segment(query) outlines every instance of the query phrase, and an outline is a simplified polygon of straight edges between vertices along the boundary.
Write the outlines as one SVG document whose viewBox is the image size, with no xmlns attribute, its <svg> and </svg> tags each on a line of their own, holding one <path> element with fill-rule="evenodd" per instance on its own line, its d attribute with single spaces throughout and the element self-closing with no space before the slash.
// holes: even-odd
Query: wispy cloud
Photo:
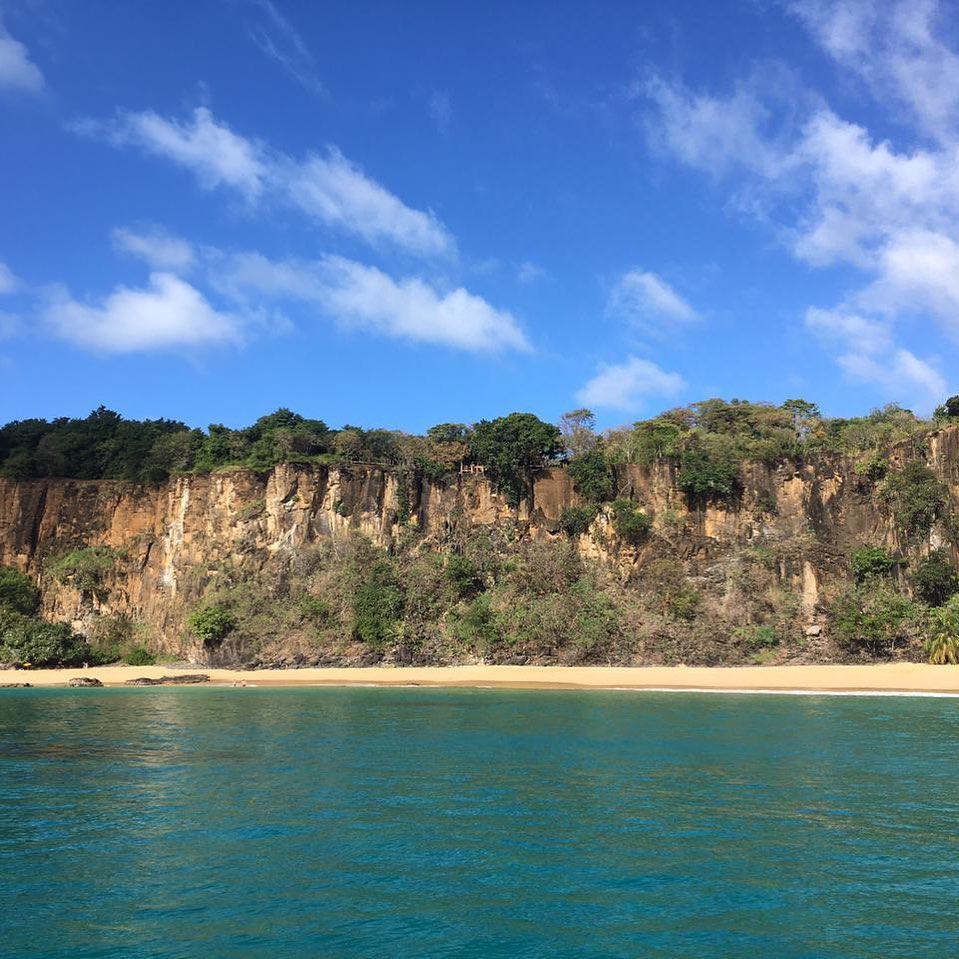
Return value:
<svg viewBox="0 0 959 959">
<path fill-rule="evenodd" d="M 0 295 L 4 295 L 9 294 L 17 290 L 20 285 L 20 281 L 7 264 L 0 262 Z"/>
<path fill-rule="evenodd" d="M 653 362 L 635 357 L 629 357 L 624 363 L 602 366 L 597 374 L 576 393 L 576 401 L 589 408 L 607 408 L 629 411 L 637 410 L 646 398 L 654 396 L 673 396 L 685 387 L 685 382 L 679 374 L 665 371 Z"/>
<path fill-rule="evenodd" d="M 724 180 L 741 199 L 738 208 L 756 210 L 797 258 L 815 267 L 847 265 L 861 272 L 863 280 L 832 307 L 809 310 L 805 322 L 837 350 L 836 361 L 848 374 L 873 381 L 894 398 L 929 405 L 929 391 L 944 385 L 935 356 L 921 361 L 897 344 L 897 328 L 904 320 L 933 318 L 950 337 L 959 340 L 959 107 L 959 58 L 935 36 L 936 6 L 928 2 L 875 4 L 845 0 L 829 4 L 812 1 L 789 4 L 831 55 L 861 76 L 875 93 L 900 104 L 924 137 L 934 137 L 936 145 L 898 147 L 874 136 L 866 126 L 844 120 L 819 98 L 806 95 L 796 113 L 784 115 L 757 82 L 745 82 L 727 93 L 700 92 L 659 78 L 646 86 L 654 140 L 682 162 Z M 869 331 L 870 337 L 836 335 L 842 327 Z"/>
<path fill-rule="evenodd" d="M 327 88 L 317 75 L 314 58 L 302 36 L 271 0 L 247 0 L 246 6 L 249 14 L 246 24 L 247 35 L 263 54 L 280 64 L 287 73 L 306 90 L 314 95 L 324 97 L 328 96 Z"/>
<path fill-rule="evenodd" d="M 25 45 L 11 36 L 0 21 L 0 91 L 5 90 L 16 93 L 37 94 L 43 91 L 45 84 L 44 75 L 32 60 Z"/>
<path fill-rule="evenodd" d="M 106 353 L 127 353 L 176 348 L 193 348 L 239 342 L 242 338 L 242 322 L 237 316 L 217 311 L 197 289 L 173 274 L 159 272 L 151 274 L 148 288 L 132 289 L 121 286 L 100 302 L 84 303 L 76 300 L 65 291 L 56 292 L 42 313 L 42 320 L 55 335 L 83 347 Z"/>
<path fill-rule="evenodd" d="M 517 279 L 520 284 L 529 285 L 546 278 L 548 274 L 544 268 L 537 264 L 530 261 L 523 261 L 518 266 L 516 270 Z"/>
<path fill-rule="evenodd" d="M 139 231 L 126 228 L 115 228 L 111 234 L 115 248 L 143 260 L 153 269 L 182 273 L 188 271 L 195 261 L 195 255 L 192 246 L 186 241 L 156 228 Z"/>
<path fill-rule="evenodd" d="M 112 122 L 84 120 L 74 124 L 74 129 L 83 134 L 102 137 L 115 145 L 139 147 L 148 153 L 160 156 L 193 173 L 203 188 L 233 188 L 253 205 L 264 196 L 274 197 L 319 223 L 358 236 L 372 245 L 387 244 L 411 254 L 423 256 L 454 256 L 457 250 L 453 236 L 432 212 L 411 208 L 331 146 L 325 153 L 294 158 L 238 134 L 214 117 L 209 108 L 199 107 L 186 122 L 165 118 L 152 112 L 122 113 Z"/>
<path fill-rule="evenodd" d="M 323 314 L 348 329 L 364 330 L 391 338 L 436 345 L 478 353 L 492 353 L 507 350 L 528 351 L 531 347 L 516 318 L 463 288 L 442 291 L 422 277 L 395 278 L 376 268 L 331 254 L 315 261 L 273 261 L 254 253 L 219 255 L 211 265 L 211 280 L 220 292 L 244 304 L 256 299 L 306 303 L 319 308 Z"/>
<path fill-rule="evenodd" d="M 684 299 L 663 279 L 655 273 L 635 269 L 626 272 L 620 276 L 610 292 L 607 303 L 607 309 L 610 314 L 626 320 L 636 328 L 650 335 L 657 336 L 681 326 L 688 325 L 698 319 L 698 314 L 688 302 Z"/>
</svg>

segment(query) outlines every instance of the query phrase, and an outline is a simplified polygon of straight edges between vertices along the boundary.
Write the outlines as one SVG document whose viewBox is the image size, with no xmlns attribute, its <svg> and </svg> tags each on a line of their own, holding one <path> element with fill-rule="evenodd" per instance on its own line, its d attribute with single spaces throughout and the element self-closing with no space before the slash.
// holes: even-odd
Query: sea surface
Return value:
<svg viewBox="0 0 959 959">
<path fill-rule="evenodd" d="M 489 690 L 148 688 L 127 690 L 0 690 L 0 953 L 5 957 L 203 957 L 697 957 L 883 957 L 959 957 L 959 699 Z"/>
</svg>

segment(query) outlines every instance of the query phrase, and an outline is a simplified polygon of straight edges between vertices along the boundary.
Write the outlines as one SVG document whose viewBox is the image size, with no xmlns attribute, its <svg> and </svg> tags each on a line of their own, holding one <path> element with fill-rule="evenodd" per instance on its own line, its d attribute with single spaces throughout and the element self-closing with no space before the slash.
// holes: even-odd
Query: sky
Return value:
<svg viewBox="0 0 959 959">
<path fill-rule="evenodd" d="M 857 415 L 892 401 L 925 414 L 959 387 L 959 8 L 946 0 L 675 0 L 668 4 L 311 2 L 307 0 L 166 0 L 161 5 L 100 0 L 0 0 L 0 420 L 85 414 L 102 403 L 124 415 L 242 426 L 281 406 L 330 423 L 420 431 L 438 422 L 474 422 L 520 409 L 549 420 L 586 405 L 607 428 L 713 396 L 773 402 L 804 396 L 830 415 Z"/>
</svg>

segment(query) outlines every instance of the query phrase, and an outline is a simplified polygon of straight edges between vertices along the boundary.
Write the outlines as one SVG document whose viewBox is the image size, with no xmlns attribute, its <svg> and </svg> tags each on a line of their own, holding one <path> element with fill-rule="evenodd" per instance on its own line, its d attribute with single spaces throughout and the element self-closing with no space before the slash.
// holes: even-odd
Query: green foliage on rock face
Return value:
<svg viewBox="0 0 959 959">
<path fill-rule="evenodd" d="M 873 577 L 884 577 L 889 575 L 897 565 L 897 561 L 882 547 L 874 546 L 863 546 L 854 550 L 851 559 L 851 570 L 857 582 L 862 583 Z"/>
<path fill-rule="evenodd" d="M 856 472 L 872 483 L 880 481 L 887 475 L 889 466 L 887 458 L 880 450 L 873 450 L 868 453 L 856 463 Z"/>
<path fill-rule="evenodd" d="M 0 662 L 22 664 L 29 664 L 33 666 L 70 666 L 79 665 L 90 659 L 90 650 L 85 640 L 75 634 L 68 624 L 48 622 L 7 609 L 0 611 Z"/>
<path fill-rule="evenodd" d="M 652 520 L 646 513 L 638 508 L 630 499 L 618 499 L 611 504 L 612 521 L 613 527 L 618 537 L 623 541 L 634 546 L 641 544 L 648 536 L 652 528 Z"/>
<path fill-rule="evenodd" d="M 931 606 L 941 606 L 959 591 L 959 576 L 946 550 L 937 550 L 922 560 L 917 567 L 912 577 L 912 582 L 917 598 Z"/>
<path fill-rule="evenodd" d="M 0 610 L 4 609 L 28 616 L 34 615 L 40 607 L 40 592 L 30 577 L 11 567 L 0 566 Z"/>
<path fill-rule="evenodd" d="M 832 609 L 832 625 L 837 635 L 846 647 L 853 652 L 866 653 L 873 657 L 886 657 L 907 644 L 917 624 L 917 610 L 908 598 L 898 593 L 888 583 L 874 579 L 866 583 L 854 586 L 838 599 Z"/>
<path fill-rule="evenodd" d="M 222 641 L 236 626 L 236 620 L 230 609 L 223 604 L 214 603 L 209 605 L 200 606 L 191 613 L 187 620 L 188 627 L 193 634 L 207 646 L 212 646 Z"/>
<path fill-rule="evenodd" d="M 601 503 L 612 499 L 615 492 L 615 481 L 613 473 L 602 450 L 597 447 L 569 460 L 567 468 L 577 493 L 590 503 Z"/>
<path fill-rule="evenodd" d="M 586 532 L 598 514 L 598 507 L 594 505 L 587 506 L 573 506 L 564 508 L 559 519 L 560 529 L 568 536 L 574 539 Z"/>
<path fill-rule="evenodd" d="M 403 591 L 389 563 L 383 561 L 375 564 L 369 572 L 365 582 L 357 589 L 353 604 L 354 621 L 353 632 L 355 638 L 370 645 L 373 649 L 381 649 L 394 635 L 397 622 L 403 610 L 404 600 Z"/>
<path fill-rule="evenodd" d="M 775 647 L 779 642 L 779 638 L 774 627 L 767 625 L 749 625 L 740 627 L 733 631 L 734 638 L 743 643 L 752 650 L 758 651 Z"/>
<path fill-rule="evenodd" d="M 927 636 L 924 647 L 930 663 L 939 665 L 959 663 L 959 596 L 954 595 L 947 603 L 931 612 L 927 628 Z"/>
<path fill-rule="evenodd" d="M 490 479 L 498 489 L 504 493 L 511 504 L 516 505 L 529 493 L 534 473 L 560 452 L 559 429 L 529 413 L 514 413 L 491 421 L 483 420 L 475 425 L 469 439 L 470 453 L 475 462 L 484 466 Z"/>
<path fill-rule="evenodd" d="M 456 597 L 460 599 L 469 599 L 484 589 L 484 577 L 474 562 L 468 556 L 453 554 L 448 557 L 446 568 L 446 576 Z"/>
<path fill-rule="evenodd" d="M 891 512 L 898 528 L 905 537 L 912 540 L 920 540 L 928 536 L 935 522 L 946 515 L 948 508 L 948 491 L 925 463 L 916 460 L 908 462 L 901 471 L 890 473 L 882 484 L 881 495 Z"/>
<path fill-rule="evenodd" d="M 677 487 L 690 497 L 697 500 L 726 499 L 737 495 L 742 488 L 739 463 L 727 444 L 714 443 L 704 444 L 684 450 L 680 460 L 680 468 L 677 478 Z"/>
<path fill-rule="evenodd" d="M 47 563 L 45 569 L 58 583 L 71 585 L 80 592 L 91 593 L 102 596 L 105 591 L 105 582 L 114 572 L 119 555 L 113 549 L 103 546 L 92 546 L 79 549 L 51 558 Z"/>
</svg>

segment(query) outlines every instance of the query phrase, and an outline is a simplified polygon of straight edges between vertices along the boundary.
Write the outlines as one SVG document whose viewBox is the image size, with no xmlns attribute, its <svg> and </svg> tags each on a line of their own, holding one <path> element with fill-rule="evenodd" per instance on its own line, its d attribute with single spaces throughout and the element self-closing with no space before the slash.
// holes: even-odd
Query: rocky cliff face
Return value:
<svg viewBox="0 0 959 959">
<path fill-rule="evenodd" d="M 44 614 L 88 632 L 97 616 L 123 614 L 149 626 L 152 644 L 161 650 L 197 653 L 183 629 L 188 612 L 211 588 L 226 565 L 249 574 L 290 563 L 311 544 L 340 541 L 358 534 L 389 550 L 405 537 L 420 550 L 441 550 L 454 538 L 484 528 L 498 530 L 511 542 L 563 540 L 559 517 L 579 500 L 564 469 L 545 471 L 536 479 L 532 501 L 512 510 L 483 477 L 457 476 L 444 483 L 432 483 L 371 466 L 335 467 L 284 465 L 265 475 L 243 470 L 175 478 L 164 485 L 142 486 L 106 481 L 0 479 L 0 561 L 35 576 L 43 589 Z M 654 517 L 653 534 L 638 548 L 618 543 L 605 512 L 575 542 L 577 550 L 626 584 L 641 582 L 645 566 L 659 556 L 678 560 L 715 607 L 735 621 L 737 599 L 728 572 L 749 551 L 762 550 L 769 561 L 759 590 L 783 589 L 796 599 L 798 627 L 814 626 L 822 620 L 823 602 L 848 579 L 848 557 L 855 545 L 882 545 L 913 560 L 943 545 L 955 553 L 947 523 L 939 522 L 922 542 L 906 542 L 871 482 L 857 474 L 854 461 L 824 456 L 812 462 L 770 468 L 754 463 L 744 467 L 744 493 L 735 505 L 702 504 L 692 508 L 676 487 L 673 466 L 623 467 L 618 476 L 620 495 L 632 498 Z M 115 560 L 95 590 L 44 573 L 52 557 L 90 546 L 108 547 Z M 948 488 L 954 512 L 959 505 L 959 427 L 932 434 L 926 461 Z M 889 459 L 894 470 L 907 454 L 904 450 Z"/>
</svg>

